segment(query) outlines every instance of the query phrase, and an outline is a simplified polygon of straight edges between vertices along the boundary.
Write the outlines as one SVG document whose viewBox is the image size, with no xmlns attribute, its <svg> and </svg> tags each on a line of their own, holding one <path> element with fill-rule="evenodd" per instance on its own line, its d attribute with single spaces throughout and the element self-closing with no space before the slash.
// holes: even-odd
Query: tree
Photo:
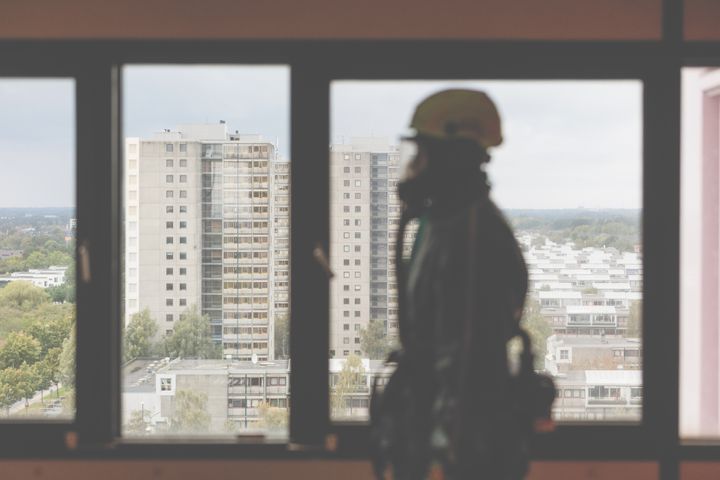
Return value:
<svg viewBox="0 0 720 480">
<path fill-rule="evenodd" d="M 211 418 L 207 410 L 207 395 L 203 392 L 184 390 L 180 390 L 175 393 L 174 404 L 175 408 L 170 418 L 170 431 L 174 433 L 204 433 L 209 432 Z"/>
<path fill-rule="evenodd" d="M 4 408 L 7 417 L 11 416 L 9 410 L 12 405 L 21 398 L 16 397 L 16 393 L 14 389 L 12 384 L 8 383 L 8 380 L 5 375 L 4 372 L 0 371 L 0 407 Z"/>
<path fill-rule="evenodd" d="M 165 339 L 165 350 L 167 356 L 175 357 L 196 358 L 220 358 L 221 354 L 219 349 L 214 343 L 212 339 L 209 317 L 198 312 L 196 307 L 193 306 L 180 315 L 180 319 L 175 323 L 173 333 Z"/>
<path fill-rule="evenodd" d="M 360 331 L 361 345 L 364 352 L 372 359 L 385 359 L 392 348 L 392 343 L 387 335 L 384 323 L 376 320 L 371 320 L 366 328 Z"/>
<path fill-rule="evenodd" d="M 10 333 L 0 351 L 0 368 L 18 368 L 23 364 L 33 365 L 40 358 L 41 350 L 41 345 L 39 341 L 30 335 L 22 331 Z"/>
<path fill-rule="evenodd" d="M 75 374 L 76 337 L 75 326 L 73 326 L 67 338 L 63 342 L 61 352 L 58 359 L 59 369 L 59 379 L 65 386 L 74 388 L 75 382 Z"/>
<path fill-rule="evenodd" d="M 290 335 L 289 326 L 289 318 L 287 314 L 280 314 L 275 317 L 274 332 L 274 353 L 276 359 L 285 359 L 289 358 L 289 339 Z"/>
<path fill-rule="evenodd" d="M 531 338 L 535 355 L 535 367 L 538 371 L 544 368 L 544 358 L 546 354 L 547 343 L 547 339 L 552 333 L 552 328 L 547 321 L 542 315 L 540 305 L 536 299 L 528 297 L 525 307 L 523 316 L 521 323 L 527 331 Z"/>
<path fill-rule="evenodd" d="M 123 432 L 124 434 L 134 436 L 147 435 L 147 424 L 143 416 L 143 410 L 133 410 L 131 413 L 127 423 L 124 425 Z"/>
<path fill-rule="evenodd" d="M 36 320 L 27 327 L 26 331 L 40 342 L 41 348 L 41 355 L 46 354 L 50 349 L 62 347 L 62 343 L 69 334 L 72 327 L 74 316 L 74 312 L 47 321 L 45 320 Z M 48 305 L 48 307 L 60 307 L 56 305 Z"/>
<path fill-rule="evenodd" d="M 632 337 L 638 337 L 641 335 L 642 315 L 642 306 L 641 302 L 636 300 L 631 303 L 628 320 L 627 327 L 627 336 Z"/>
<path fill-rule="evenodd" d="M 38 379 L 34 370 L 26 364 L 24 364 L 18 368 L 11 367 L 3 369 L 0 375 L 0 384 L 5 384 L 10 387 L 9 396 L 13 401 L 10 405 L 21 399 L 25 399 L 25 403 L 26 411 L 29 405 L 29 401 L 38 390 Z"/>
<path fill-rule="evenodd" d="M 124 341 L 124 349 L 123 354 L 126 360 L 142 357 L 150 355 L 153 347 L 152 340 L 158 329 L 156 322 L 151 318 L 149 310 L 146 308 L 140 312 L 133 314 L 123 337 Z"/>
<path fill-rule="evenodd" d="M 39 384 L 41 391 L 41 402 L 42 400 L 42 390 L 54 386 L 56 387 L 56 395 L 59 396 L 59 391 L 58 386 L 60 379 L 60 356 L 62 352 L 61 348 L 57 347 L 49 350 L 41 362 L 37 362 L 34 366 L 39 379 Z"/>
<path fill-rule="evenodd" d="M 268 402 L 261 402 L 258 407 L 258 410 L 260 419 L 258 425 L 259 428 L 270 429 L 279 429 L 287 427 L 288 423 L 288 410 L 284 408 L 271 406 Z"/>
<path fill-rule="evenodd" d="M 13 281 L 0 290 L 0 304 L 4 304 L 24 309 L 31 309 L 36 307 L 41 304 L 49 301 L 49 297 L 44 290 L 33 285 L 32 283 L 24 281 Z"/>
<path fill-rule="evenodd" d="M 353 393 L 366 388 L 365 369 L 359 356 L 353 354 L 347 357 L 341 370 L 337 375 L 336 381 L 331 396 L 331 406 L 333 410 L 333 414 L 337 416 L 344 416 L 344 411 L 346 407 L 346 398 Z"/>
</svg>

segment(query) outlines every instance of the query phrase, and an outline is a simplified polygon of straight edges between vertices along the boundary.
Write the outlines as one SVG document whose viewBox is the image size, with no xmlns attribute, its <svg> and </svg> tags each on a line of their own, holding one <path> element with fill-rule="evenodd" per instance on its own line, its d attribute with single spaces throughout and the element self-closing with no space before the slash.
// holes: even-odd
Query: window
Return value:
<svg viewBox="0 0 720 480">
<path fill-rule="evenodd" d="M 166 213 L 173 213 L 173 207 L 172 205 L 168 205 L 167 207 L 166 205 Z"/>
<path fill-rule="evenodd" d="M 167 190 L 166 193 L 166 198 L 173 198 L 174 196 L 174 192 L 171 190 Z"/>
<path fill-rule="evenodd" d="M 166 314 L 166 321 L 168 322 L 172 322 L 174 318 L 173 319 L 173 314 Z"/>
<path fill-rule="evenodd" d="M 173 289 L 173 284 L 171 283 L 166 283 L 166 291 L 172 291 Z"/>
<path fill-rule="evenodd" d="M 166 260 L 172 260 L 173 258 L 173 252 L 166 252 Z"/>
<path fill-rule="evenodd" d="M 166 167 L 168 168 L 172 168 L 173 166 L 173 159 L 166 159 L 165 162 Z"/>
<path fill-rule="evenodd" d="M 167 298 L 166 301 L 166 306 L 173 306 L 173 299 L 171 298 Z"/>
<path fill-rule="evenodd" d="M 139 264 L 139 305 L 148 305 L 154 318 L 172 314 L 178 326 L 173 335 L 183 335 L 183 321 L 209 322 L 209 336 L 200 340 L 211 357 L 202 360 L 211 371 L 228 359 L 242 366 L 235 375 L 250 378 L 246 385 L 253 397 L 263 392 L 265 374 L 289 375 L 289 340 L 274 342 L 268 335 L 280 336 L 289 323 L 274 323 L 278 317 L 289 318 L 289 254 L 290 212 L 288 206 L 290 137 L 289 126 L 289 67 L 270 65 L 126 65 L 122 67 L 123 130 L 139 138 L 147 153 L 140 152 L 139 164 L 149 172 L 158 171 L 158 162 L 165 162 L 164 145 L 172 145 L 180 158 L 172 158 L 176 171 L 164 170 L 159 178 L 179 184 L 174 196 L 183 202 L 178 207 L 179 218 L 167 217 L 160 220 L 180 230 L 173 237 L 181 249 L 160 266 L 179 276 L 178 283 L 167 284 L 183 297 L 159 308 L 152 298 L 159 267 L 153 259 L 157 241 L 152 232 L 152 206 L 145 208 L 149 218 L 137 241 L 144 261 Z M 152 360 L 159 375 L 173 375 L 173 396 L 152 406 L 154 416 L 145 434 L 162 436 L 172 432 L 172 408 L 179 394 L 207 396 L 206 410 L 213 416 L 203 435 L 234 436 L 258 429 L 258 411 L 249 420 L 243 412 L 223 409 L 221 421 L 211 404 L 216 401 L 217 386 L 212 374 L 195 376 L 179 363 L 162 363 L 166 356 L 172 359 L 197 357 L 193 352 L 165 352 Z M 133 410 L 139 410 L 134 376 L 128 373 L 122 380 L 124 406 L 123 435 L 136 436 L 131 426 Z M 205 121 L 225 111 L 226 118 L 233 118 L 231 105 L 241 105 L 248 121 L 237 125 Z M 151 174 L 143 178 L 140 207 L 153 204 L 153 180 Z M 245 393 L 228 383 L 222 391 L 227 398 L 220 404 L 229 405 Z M 151 109 L 158 114 L 167 130 L 156 133 L 146 119 Z M 266 124 L 267 142 L 255 135 L 261 117 Z M 277 436 L 288 430 L 286 423 L 272 429 L 270 435 Z M 282 400 L 287 410 L 287 390 L 272 392 Z M 231 224 L 249 224 L 249 230 L 241 234 Z M 140 373 L 150 366 L 136 360 Z M 245 402 L 257 409 L 260 398 Z M 270 225 L 281 225 L 286 231 L 269 230 Z M 183 436 L 198 435 L 200 431 L 184 431 Z M 286 192 L 281 198 L 272 194 L 280 191 Z M 281 277 L 285 282 L 268 282 Z M 272 358 L 272 366 L 262 364 Z M 253 371 L 252 362 L 260 362 Z M 275 380 L 275 388 L 283 384 Z"/>
<path fill-rule="evenodd" d="M 173 144 L 167 143 L 169 144 L 165 144 L 165 152 L 168 153 L 172 153 L 173 151 Z"/>
<path fill-rule="evenodd" d="M 166 175 L 165 179 L 166 183 L 173 183 L 174 179 L 173 175 Z"/>
<path fill-rule="evenodd" d="M 374 81 L 337 80 L 331 85 L 331 138 L 352 139 L 330 147 L 331 191 L 331 221 L 343 222 L 343 240 L 350 232 L 354 256 L 368 255 L 370 263 L 369 278 L 364 282 L 363 270 L 353 271 L 355 299 L 362 299 L 367 287 L 370 293 L 369 319 L 388 326 L 387 335 L 396 336 L 389 306 L 397 301 L 392 263 L 395 230 L 400 217 L 400 203 L 395 190 L 401 171 L 397 140 L 407 127 L 407 115 L 427 94 L 449 88 L 473 88 L 488 92 L 500 109 L 507 141 L 491 151 L 492 161 L 486 167 L 492 187 L 492 196 L 509 219 L 530 271 L 527 311 L 537 312 L 534 320 L 547 332 L 536 347 L 543 361 L 537 364 L 555 374 L 560 390 L 588 387 L 607 369 L 607 381 L 642 387 L 641 361 L 615 360 L 613 349 L 640 343 L 643 258 L 641 250 L 642 186 L 642 83 L 636 80 L 572 81 L 552 81 L 514 80 L 510 82 Z M 583 408 L 567 403 L 557 403 L 552 411 L 558 421 L 573 420 L 575 415 L 600 420 L 639 423 L 642 415 L 642 403 L 603 409 L 598 417 L 594 404 Z M 368 215 L 369 229 L 361 229 L 361 218 L 354 218 L 343 208 L 345 199 L 336 193 L 348 170 L 343 157 L 349 148 L 370 162 L 366 172 L 364 165 L 353 165 L 353 187 L 362 189 L 367 175 L 370 196 L 355 191 L 354 213 Z M 537 154 L 532 161 L 524 153 L 535 141 L 534 152 L 552 149 L 543 139 L 563 138 L 572 127 L 575 143 L 554 155 Z M 331 349 L 338 351 L 346 344 L 343 337 L 332 332 L 344 330 L 345 318 L 335 319 L 331 296 Z M 601 97 L 602 107 L 589 123 L 574 106 Z M 349 412 L 335 406 L 331 412 L 331 418 L 365 420 L 367 412 Z M 603 154 L 589 154 L 584 146 L 594 138 L 603 130 Z M 524 98 L 541 99 L 544 111 L 541 122 Z M 416 226 L 410 224 L 405 239 L 409 255 Z M 360 137 L 358 129 L 371 128 L 379 137 L 371 139 Z M 374 117 L 380 112 L 398 112 L 392 121 L 385 113 L 382 128 Z M 331 258 L 331 268 L 341 270 L 343 258 Z M 621 233 L 611 238 L 604 229 L 610 224 Z M 569 349 L 573 341 L 582 342 L 583 352 Z M 606 303 L 617 298 L 625 299 L 623 307 Z M 576 377 L 583 376 L 585 384 L 567 385 Z M 522 131 L 523 142 L 510 138 L 511 133 Z M 363 318 L 362 310 L 353 310 L 353 320 Z M 349 230 L 343 220 L 353 220 L 354 228 Z M 553 176 L 562 171 L 562 183 Z M 370 244 L 364 248 L 365 230 Z M 580 207 L 592 205 L 592 213 Z M 620 135 L 617 122 L 624 124 Z M 604 343 L 603 336 L 616 344 Z M 330 252 L 338 251 L 331 243 Z"/>
<path fill-rule="evenodd" d="M 59 379 L 47 380 L 42 388 L 38 388 L 38 378 L 34 373 L 46 364 L 57 365 L 50 348 L 55 352 L 62 351 L 69 360 L 68 368 L 75 379 L 75 339 L 73 335 L 76 318 L 76 287 L 74 272 L 77 223 L 75 170 L 80 167 L 81 158 L 76 151 L 75 79 L 48 77 L 42 78 L 0 77 L 0 166 L 0 275 L 0 342 L 4 353 L 0 373 L 3 423 L 30 422 L 43 423 L 57 419 L 67 422 L 75 419 L 75 406 L 68 398 L 75 395 L 74 381 L 59 385 Z M 42 399 L 39 391 L 50 387 L 54 393 Z M 52 328 L 52 340 L 38 334 Z M 64 398 L 58 398 L 55 391 L 61 391 Z"/>
<path fill-rule="evenodd" d="M 166 269 L 166 275 L 172 275 L 173 273 L 173 268 L 169 267 L 167 268 Z"/>
<path fill-rule="evenodd" d="M 174 240 L 173 241 L 173 237 L 169 236 L 167 237 L 166 238 L 166 244 L 173 244 Z"/>
<path fill-rule="evenodd" d="M 172 229 L 173 227 L 173 222 L 171 221 L 167 221 L 166 224 L 166 229 Z"/>
</svg>

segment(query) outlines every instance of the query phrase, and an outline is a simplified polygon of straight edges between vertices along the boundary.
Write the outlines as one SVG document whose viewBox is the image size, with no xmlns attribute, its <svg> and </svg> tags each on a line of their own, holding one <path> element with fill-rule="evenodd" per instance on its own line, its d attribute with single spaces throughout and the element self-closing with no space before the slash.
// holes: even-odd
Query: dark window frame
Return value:
<svg viewBox="0 0 720 480">
<path fill-rule="evenodd" d="M 70 77 L 76 79 L 78 245 L 88 249 L 93 281 L 78 281 L 77 417 L 74 422 L 21 422 L 0 424 L 2 457 L 115 458 L 167 458 L 182 455 L 189 458 L 304 458 L 366 458 L 369 452 L 367 426 L 329 423 L 327 372 L 329 279 L 311 254 L 318 245 L 329 252 L 329 192 L 317 185 L 329 185 L 329 90 L 332 79 L 471 79 L 638 78 L 644 82 L 644 133 L 643 232 L 645 257 L 644 316 L 654 320 L 644 331 L 644 413 L 642 425 L 562 425 L 555 433 L 539 437 L 532 454 L 538 459 L 589 459 L 654 460 L 660 463 L 663 478 L 675 478 L 679 458 L 713 458 L 719 447 L 682 445 L 678 438 L 678 323 L 680 66 L 685 65 L 715 65 L 720 63 L 720 42 L 679 42 L 673 22 L 666 20 L 666 40 L 645 42 L 380 41 L 213 41 L 209 42 L 117 41 L 1 41 L 0 77 Z M 301 168 L 291 168 L 292 225 L 303 225 L 292 230 L 291 348 L 293 352 L 291 411 L 303 413 L 290 418 L 290 443 L 239 444 L 235 441 L 199 442 L 128 441 L 120 439 L 120 252 L 122 230 L 121 165 L 121 65 L 130 63 L 205 64 L 288 64 L 291 69 L 291 159 L 307 159 Z M 324 449 L 327 434 L 338 435 L 335 452 Z M 666 0 L 666 12 L 674 12 L 676 1 Z M 78 448 L 65 440 L 77 434 Z"/>
</svg>

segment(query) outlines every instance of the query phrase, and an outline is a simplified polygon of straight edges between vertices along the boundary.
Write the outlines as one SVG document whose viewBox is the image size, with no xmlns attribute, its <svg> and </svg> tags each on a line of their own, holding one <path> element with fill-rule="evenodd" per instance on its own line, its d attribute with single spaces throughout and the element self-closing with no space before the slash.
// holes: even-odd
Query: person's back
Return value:
<svg viewBox="0 0 720 480">
<path fill-rule="evenodd" d="M 507 222 L 489 197 L 489 187 L 482 167 L 490 159 L 486 148 L 501 144 L 499 117 L 493 104 L 484 93 L 465 90 L 450 90 L 431 96 L 418 106 L 411 125 L 418 134 L 410 139 L 418 149 L 397 189 L 405 208 L 397 244 L 400 329 L 402 354 L 394 384 L 387 387 L 395 401 L 396 430 L 400 436 L 393 466 L 396 480 L 421 480 L 433 463 L 442 466 L 446 479 L 486 478 L 496 480 L 523 478 L 526 468 L 523 447 L 518 445 L 508 400 L 512 394 L 507 362 L 506 342 L 517 331 L 527 287 L 527 271 L 518 245 Z M 420 224 L 410 260 L 402 261 L 402 239 L 405 226 L 411 218 L 418 218 Z"/>
</svg>

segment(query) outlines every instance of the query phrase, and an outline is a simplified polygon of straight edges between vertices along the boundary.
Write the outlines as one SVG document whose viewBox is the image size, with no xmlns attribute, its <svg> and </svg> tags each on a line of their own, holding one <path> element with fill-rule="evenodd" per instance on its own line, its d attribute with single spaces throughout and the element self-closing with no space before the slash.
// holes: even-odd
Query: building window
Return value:
<svg viewBox="0 0 720 480">
<path fill-rule="evenodd" d="M 168 168 L 172 168 L 173 166 L 173 159 L 166 159 L 166 167 Z"/>
<path fill-rule="evenodd" d="M 172 153 L 173 151 L 173 144 L 169 143 L 165 144 L 165 152 L 168 153 Z"/>
<path fill-rule="evenodd" d="M 179 286 L 179 290 L 184 291 L 182 290 L 187 290 L 186 284 L 184 283 L 180 283 Z"/>
<path fill-rule="evenodd" d="M 182 213 L 187 213 L 187 206 L 184 205 L 180 205 L 179 208 L 179 212 Z"/>
<path fill-rule="evenodd" d="M 166 301 L 166 306 L 173 306 L 173 299 L 171 298 L 167 298 Z"/>
<path fill-rule="evenodd" d="M 171 190 L 167 190 L 166 193 L 166 198 L 173 198 L 174 196 L 174 192 Z"/>
<path fill-rule="evenodd" d="M 166 260 L 173 260 L 173 252 L 166 252 Z"/>
<path fill-rule="evenodd" d="M 179 238 L 179 243 L 182 244 L 186 244 L 187 242 L 187 237 L 182 236 L 180 237 Z"/>
<path fill-rule="evenodd" d="M 166 183 L 173 183 L 174 179 L 173 175 L 166 175 L 165 179 L 166 181 Z"/>
<path fill-rule="evenodd" d="M 171 283 L 166 283 L 166 291 L 172 291 L 173 289 L 173 284 Z"/>
<path fill-rule="evenodd" d="M 179 164 L 180 167 L 187 167 L 187 159 L 180 159 Z"/>
<path fill-rule="evenodd" d="M 179 152 L 182 153 L 186 153 L 187 151 L 187 144 L 183 143 L 180 143 L 179 146 Z M 181 161 L 182 163 L 182 160 Z"/>
<path fill-rule="evenodd" d="M 171 322 L 173 321 L 173 314 L 166 314 L 166 321 Z"/>
<path fill-rule="evenodd" d="M 173 213 L 174 210 L 172 205 L 168 205 L 167 207 L 166 205 L 166 213 Z"/>
<path fill-rule="evenodd" d="M 182 306 L 186 306 L 187 302 L 188 301 L 184 298 L 180 298 L 182 299 L 179 299 L 179 305 Z"/>
<path fill-rule="evenodd" d="M 173 244 L 173 237 L 169 236 L 167 237 L 166 238 L 166 244 Z"/>
<path fill-rule="evenodd" d="M 180 198 L 187 198 L 187 191 L 185 190 L 180 190 L 179 195 Z"/>
<path fill-rule="evenodd" d="M 179 178 L 179 182 L 182 183 L 187 183 L 187 175 L 180 175 Z"/>
<path fill-rule="evenodd" d="M 179 259 L 182 260 L 186 260 L 187 258 L 187 253 L 185 252 L 180 252 L 179 255 Z"/>
<path fill-rule="evenodd" d="M 167 269 L 166 267 L 166 275 L 172 275 L 173 273 L 173 269 L 172 267 L 168 267 Z"/>
<path fill-rule="evenodd" d="M 173 222 L 171 221 L 167 221 L 166 224 L 166 229 L 172 229 L 173 227 Z"/>
<path fill-rule="evenodd" d="M 179 223 L 179 227 L 180 229 L 184 229 L 187 228 L 187 222 L 185 221 L 180 221 Z"/>
<path fill-rule="evenodd" d="M 182 275 L 186 275 L 187 271 L 188 270 L 184 267 L 180 267 L 182 268 L 179 268 L 179 274 Z"/>
</svg>

